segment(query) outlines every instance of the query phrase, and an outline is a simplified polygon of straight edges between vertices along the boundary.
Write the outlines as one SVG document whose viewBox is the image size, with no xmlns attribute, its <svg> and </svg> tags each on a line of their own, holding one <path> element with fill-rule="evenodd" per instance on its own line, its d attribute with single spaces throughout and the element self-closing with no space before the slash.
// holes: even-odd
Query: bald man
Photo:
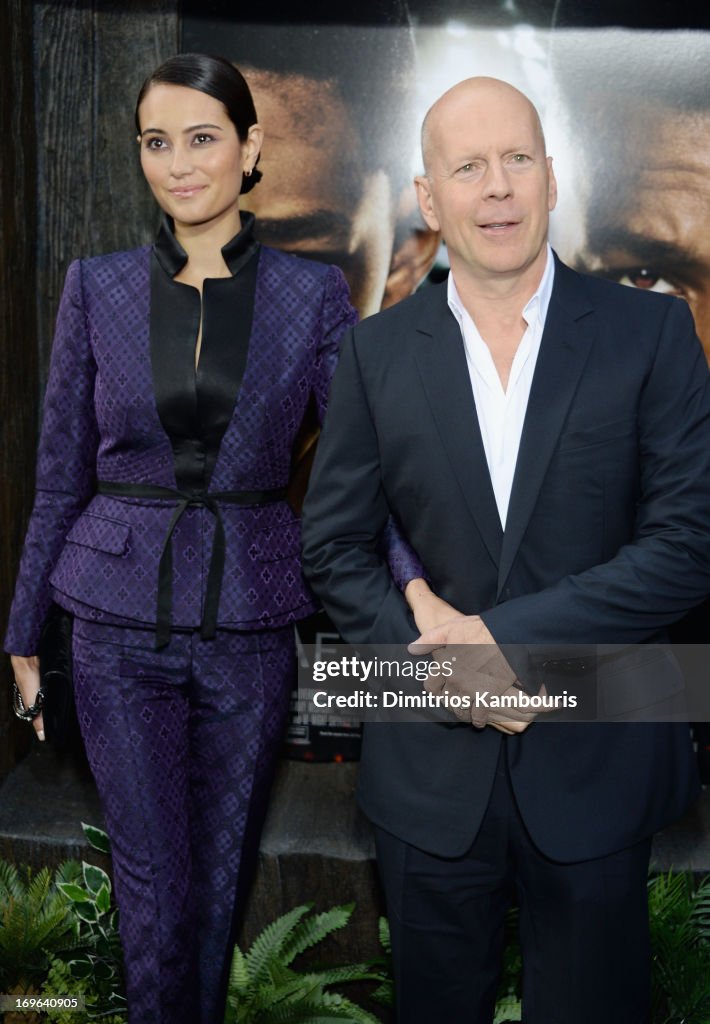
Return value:
<svg viewBox="0 0 710 1024">
<path fill-rule="evenodd" d="M 475 695 L 483 664 L 491 693 L 561 693 L 571 678 L 584 681 L 590 659 L 559 655 L 557 645 L 640 644 L 664 638 L 666 628 L 710 591 L 710 393 L 707 369 L 687 304 L 670 296 L 642 293 L 570 271 L 548 246 L 548 217 L 556 202 L 556 184 L 537 112 L 523 94 L 497 79 L 473 78 L 453 87 L 430 109 L 423 130 L 424 175 L 415 179 L 419 205 L 429 227 L 444 233 L 452 269 L 448 279 L 361 323 L 346 337 L 304 512 L 305 567 L 311 582 L 345 639 L 360 644 L 418 644 L 417 650 L 461 653 L 447 689 Z M 687 725 L 662 723 L 567 723 L 494 707 L 474 710 L 469 721 L 367 725 L 358 796 L 373 824 L 392 935 L 398 1018 L 404 1024 L 488 1024 L 493 1018 L 507 904 L 513 891 L 520 906 L 524 1021 L 541 1024 L 648 1024 L 650 960 L 645 882 L 652 834 L 681 814 L 698 790 Z M 623 713 L 673 693 L 679 678 L 664 656 L 650 649 L 635 677 L 627 657 L 622 692 L 611 670 L 597 683 L 599 705 Z M 426 566 L 429 580 L 394 580 L 381 556 L 379 540 L 392 513 Z"/>
</svg>

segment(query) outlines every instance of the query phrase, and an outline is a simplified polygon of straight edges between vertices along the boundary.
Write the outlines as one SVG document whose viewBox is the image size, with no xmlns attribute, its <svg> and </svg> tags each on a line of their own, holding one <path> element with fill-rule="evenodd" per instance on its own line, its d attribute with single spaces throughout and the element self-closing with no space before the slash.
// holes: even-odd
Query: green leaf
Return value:
<svg viewBox="0 0 710 1024">
<path fill-rule="evenodd" d="M 80 883 L 82 874 L 81 866 L 79 862 L 75 860 L 68 860 L 61 863 L 57 868 L 55 872 L 55 885 L 62 882 Z"/>
<path fill-rule="evenodd" d="M 385 1007 L 393 1009 L 395 1004 L 394 997 L 394 987 L 392 979 L 389 978 L 376 988 L 371 994 L 370 998 Z"/>
<path fill-rule="evenodd" d="M 229 982 L 230 989 L 242 997 L 247 991 L 249 986 L 249 973 L 246 960 L 239 947 L 235 945 L 230 969 Z"/>
<path fill-rule="evenodd" d="M 363 962 L 355 964 L 330 967 L 326 967 L 320 970 L 312 971 L 302 977 L 311 979 L 313 985 L 323 988 L 332 985 L 355 981 L 373 980 L 381 983 L 384 979 L 383 971 L 373 970 L 370 963 Z"/>
<path fill-rule="evenodd" d="M 253 984 L 257 986 L 267 978 L 270 962 L 279 959 L 283 945 L 300 919 L 312 909 L 312 903 L 295 907 L 289 912 L 283 915 L 267 926 L 256 939 L 246 955 L 247 967 Z"/>
<path fill-rule="evenodd" d="M 345 926 L 352 915 L 355 903 L 333 907 L 329 910 L 303 920 L 299 923 L 285 939 L 282 950 L 282 962 L 288 964 L 299 954 L 319 942 L 329 934 Z"/>
<path fill-rule="evenodd" d="M 87 889 L 94 895 L 98 893 L 102 886 L 107 888 L 110 893 L 111 885 L 109 877 L 105 871 L 98 867 L 83 861 L 82 867 L 83 878 Z"/>
<path fill-rule="evenodd" d="M 92 902 L 86 902 L 84 903 L 77 903 L 75 906 L 74 911 L 81 920 L 91 924 L 95 923 L 98 919 L 98 915 L 96 905 Z"/>
<path fill-rule="evenodd" d="M 114 976 L 115 972 L 113 965 L 102 960 L 97 960 L 94 966 L 94 974 L 97 979 L 106 981 L 111 979 Z"/>
<path fill-rule="evenodd" d="M 80 886 L 74 883 L 69 883 L 59 882 L 57 885 L 58 890 L 71 901 L 78 904 L 91 901 L 91 896 Z"/>
<path fill-rule="evenodd" d="M 93 971 L 92 963 L 86 959 L 77 959 L 69 961 L 69 966 L 73 977 L 80 979 L 89 978 Z"/>
<path fill-rule="evenodd" d="M 496 1002 L 495 1015 L 493 1024 L 506 1024 L 506 1022 L 516 1022 L 522 1020 L 522 1003 L 514 996 L 506 996 Z"/>
<path fill-rule="evenodd" d="M 379 940 L 381 945 L 386 953 L 391 954 L 391 941 L 389 924 L 388 919 L 384 916 L 380 916 L 378 923 Z"/>
<path fill-rule="evenodd" d="M 377 1018 L 361 1007 L 350 1000 L 341 996 L 339 999 L 338 1009 L 348 1015 L 345 1019 L 349 1019 L 356 1024 L 380 1024 Z"/>
<path fill-rule="evenodd" d="M 370 1016 L 366 1018 L 355 1017 L 349 1009 L 342 1007 L 327 1007 L 317 1001 L 292 1004 L 285 1004 L 278 1006 L 258 1017 L 258 1024 L 338 1024 L 343 1021 L 353 1024 L 361 1020 L 374 1024 L 379 1024 L 375 1017 Z"/>
<path fill-rule="evenodd" d="M 109 855 L 111 854 L 110 841 L 106 832 L 97 827 L 86 824 L 88 823 L 81 822 L 82 829 L 86 838 L 91 846 L 100 852 Z"/>
<path fill-rule="evenodd" d="M 17 867 L 3 860 L 0 863 L 0 905 L 8 903 L 11 900 L 21 899 L 24 895 L 25 891 L 25 886 L 21 880 Z"/>
<path fill-rule="evenodd" d="M 109 911 L 111 904 L 110 891 L 104 884 L 98 891 L 96 895 L 96 906 L 99 913 L 102 914 Z"/>
</svg>

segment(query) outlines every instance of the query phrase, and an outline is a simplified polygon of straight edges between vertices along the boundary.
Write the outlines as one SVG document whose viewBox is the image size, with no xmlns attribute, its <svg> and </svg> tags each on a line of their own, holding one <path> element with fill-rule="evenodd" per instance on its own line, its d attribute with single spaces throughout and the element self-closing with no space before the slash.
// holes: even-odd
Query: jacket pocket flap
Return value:
<svg viewBox="0 0 710 1024">
<path fill-rule="evenodd" d="M 631 712 L 638 712 L 638 720 L 666 721 L 665 713 L 671 709 L 665 705 L 674 697 L 680 698 L 679 709 L 683 710 L 684 679 L 682 671 L 668 645 L 636 645 L 628 654 L 601 669 L 598 678 L 601 714 L 604 719 L 631 716 L 629 720 L 635 719 Z"/>
<path fill-rule="evenodd" d="M 626 417 L 625 418 L 574 430 L 567 430 L 560 435 L 558 446 L 558 451 L 569 450 L 612 441 L 622 438 L 635 435 L 636 429 L 636 423 L 634 419 Z"/>
<path fill-rule="evenodd" d="M 89 513 L 83 513 L 70 530 L 66 538 L 69 542 L 110 554 L 121 555 L 126 552 L 131 527 L 127 524 L 110 518 Z"/>
<path fill-rule="evenodd" d="M 276 561 L 288 557 L 300 556 L 301 544 L 301 525 L 300 520 L 296 519 L 269 528 L 260 530 L 256 533 L 252 548 L 253 556 L 264 562 Z"/>
</svg>

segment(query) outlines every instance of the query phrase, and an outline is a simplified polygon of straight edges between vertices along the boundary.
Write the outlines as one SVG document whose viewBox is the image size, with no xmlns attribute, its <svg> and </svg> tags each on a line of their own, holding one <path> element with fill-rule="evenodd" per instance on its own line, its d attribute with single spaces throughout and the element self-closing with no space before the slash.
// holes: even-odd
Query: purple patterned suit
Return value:
<svg viewBox="0 0 710 1024">
<path fill-rule="evenodd" d="M 194 332 L 187 362 L 171 349 L 179 341 L 150 317 L 160 288 L 172 288 L 174 238 L 161 271 L 150 247 L 72 263 L 58 314 L 38 459 L 36 504 L 30 521 L 5 643 L 9 653 L 32 655 L 52 598 L 75 613 L 74 645 L 76 697 L 82 731 L 111 836 L 131 1024 L 220 1024 L 236 907 L 247 873 L 239 870 L 255 853 L 276 754 L 281 740 L 295 668 L 292 623 L 316 608 L 300 573 L 300 523 L 284 499 L 240 504 L 207 499 L 213 493 L 275 495 L 288 482 L 292 445 L 312 395 L 322 416 L 343 330 L 356 319 L 341 271 L 262 247 L 247 238 L 226 260 L 232 272 L 250 267 L 249 301 L 231 299 L 224 281 L 205 282 L 203 343 L 198 370 L 194 371 Z M 162 487 L 192 495 L 172 531 L 170 576 L 172 636 L 162 650 L 155 650 L 159 568 L 177 498 L 96 492 L 101 481 L 145 490 Z M 214 542 L 220 517 L 225 544 L 215 634 L 201 638 Z M 243 342 L 216 352 L 209 335 L 219 313 L 223 339 L 231 315 Z M 176 301 L 200 302 L 195 290 L 175 284 Z M 189 476 L 204 462 L 203 488 Z"/>
</svg>

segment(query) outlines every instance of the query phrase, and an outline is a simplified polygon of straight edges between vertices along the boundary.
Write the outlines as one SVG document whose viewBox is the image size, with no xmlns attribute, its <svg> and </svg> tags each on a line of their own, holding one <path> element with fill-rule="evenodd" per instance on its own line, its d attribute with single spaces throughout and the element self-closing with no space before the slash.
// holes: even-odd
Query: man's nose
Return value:
<svg viewBox="0 0 710 1024">
<path fill-rule="evenodd" d="M 486 167 L 483 183 L 483 192 L 485 198 L 490 198 L 502 199 L 506 198 L 512 194 L 512 188 L 508 174 L 501 160 L 491 160 Z"/>
</svg>

